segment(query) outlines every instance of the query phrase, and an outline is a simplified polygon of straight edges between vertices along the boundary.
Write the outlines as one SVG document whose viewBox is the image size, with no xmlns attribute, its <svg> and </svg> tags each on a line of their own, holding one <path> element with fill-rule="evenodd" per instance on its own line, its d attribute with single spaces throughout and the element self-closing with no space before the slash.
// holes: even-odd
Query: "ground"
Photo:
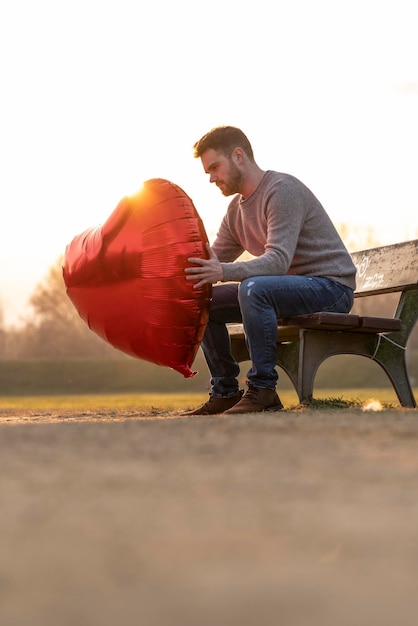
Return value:
<svg viewBox="0 0 418 626">
<path fill-rule="evenodd" d="M 0 411 L 0 623 L 5 626 L 143 626 L 378 626 L 413 626 L 418 610 L 418 411 L 399 409 L 374 413 L 348 409 L 326 411 L 285 411 L 281 414 L 187 418 L 176 415 L 137 415 L 128 411 Z"/>
</svg>

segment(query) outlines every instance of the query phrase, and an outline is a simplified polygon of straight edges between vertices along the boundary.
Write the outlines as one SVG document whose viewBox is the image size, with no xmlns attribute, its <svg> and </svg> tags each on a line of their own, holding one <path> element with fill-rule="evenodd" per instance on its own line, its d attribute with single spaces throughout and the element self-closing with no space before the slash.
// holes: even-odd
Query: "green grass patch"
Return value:
<svg viewBox="0 0 418 626">
<path fill-rule="evenodd" d="M 104 409 L 108 410 L 119 409 L 164 411 L 177 410 L 186 410 L 196 407 L 205 402 L 208 396 L 206 393 L 167 393 L 111 394 L 50 395 L 28 396 L 0 396 L 0 409 L 65 409 L 84 410 Z M 315 397 L 313 401 L 302 405 L 314 409 L 359 408 L 366 402 L 376 400 L 386 407 L 396 407 L 400 406 L 394 391 L 389 388 L 371 388 L 367 389 L 319 389 L 315 390 Z M 299 405 L 296 393 L 291 390 L 278 391 L 286 409 L 292 409 Z"/>
<path fill-rule="evenodd" d="M 386 402 L 379 400 L 376 396 L 372 397 L 371 396 L 362 400 L 357 397 L 353 398 L 335 397 L 327 397 L 316 399 L 315 398 L 310 401 L 302 402 L 301 407 L 317 410 L 330 410 L 351 408 L 362 409 L 367 405 L 376 407 L 374 410 L 379 410 L 378 407 L 386 409 L 392 409 L 396 408 L 397 404 L 393 402 Z"/>
<path fill-rule="evenodd" d="M 207 400 L 207 394 L 168 394 L 142 393 L 140 394 L 90 394 L 68 395 L 24 396 L 0 397 L 0 409 L 26 409 L 30 410 L 43 409 L 59 409 L 90 410 L 102 409 L 109 410 L 115 409 L 142 410 L 159 408 L 164 411 L 193 407 Z"/>
</svg>

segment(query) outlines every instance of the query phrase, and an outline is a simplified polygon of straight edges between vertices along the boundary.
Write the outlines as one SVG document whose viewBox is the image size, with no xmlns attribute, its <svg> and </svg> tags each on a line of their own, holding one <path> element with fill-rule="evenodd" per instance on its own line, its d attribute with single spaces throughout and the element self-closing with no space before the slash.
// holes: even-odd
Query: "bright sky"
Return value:
<svg viewBox="0 0 418 626">
<path fill-rule="evenodd" d="M 291 173 L 305 182 L 319 198 L 337 226 L 348 223 L 356 233 L 372 232 L 380 244 L 418 237 L 418 44 L 415 0 L 256 0 L 246 3 L 241 0 L 213 0 L 204 4 L 195 0 L 100 0 L 2 0 L 0 7 L 0 302 L 7 325 L 17 323 L 26 313 L 26 301 L 76 233 L 105 221 L 121 197 L 135 192 L 147 178 L 162 177 L 180 185 L 193 200 L 212 238 L 229 201 L 206 179 L 199 160 L 192 158 L 192 144 L 208 130 L 220 124 L 238 125 L 248 135 L 260 167 Z"/>
</svg>

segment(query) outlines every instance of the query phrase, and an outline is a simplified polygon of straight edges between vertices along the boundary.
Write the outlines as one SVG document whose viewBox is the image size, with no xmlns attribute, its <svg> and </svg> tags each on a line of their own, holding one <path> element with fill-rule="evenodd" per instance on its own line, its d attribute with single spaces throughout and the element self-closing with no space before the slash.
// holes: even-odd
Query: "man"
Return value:
<svg viewBox="0 0 418 626">
<path fill-rule="evenodd" d="M 201 159 L 204 170 L 225 196 L 233 196 L 212 247 L 208 245 L 209 259 L 189 258 L 191 266 L 185 269 L 187 280 L 196 281 L 195 288 L 208 283 L 214 285 L 208 325 L 201 345 L 211 374 L 211 390 L 208 402 L 188 415 L 230 414 L 281 410 L 283 406 L 276 392 L 277 319 L 320 311 L 349 312 L 353 304 L 353 293 L 355 286 L 355 267 L 345 246 L 320 202 L 304 184 L 292 176 L 260 168 L 255 161 L 251 144 L 239 128 L 226 126 L 212 129 L 194 145 L 194 156 Z M 247 376 L 248 391 L 243 395 L 238 386 L 239 366 L 231 354 L 226 322 L 243 322 L 251 363 Z M 248 251 L 254 258 L 235 261 L 244 251 Z"/>
</svg>

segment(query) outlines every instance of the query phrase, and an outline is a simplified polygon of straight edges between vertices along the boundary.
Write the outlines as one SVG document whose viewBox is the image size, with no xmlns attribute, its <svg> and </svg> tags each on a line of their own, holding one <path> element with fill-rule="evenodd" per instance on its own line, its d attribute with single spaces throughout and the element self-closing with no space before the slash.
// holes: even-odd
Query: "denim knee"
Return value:
<svg viewBox="0 0 418 626">
<path fill-rule="evenodd" d="M 245 308 L 248 304 L 249 300 L 249 296 L 253 295 L 257 290 L 257 282 L 254 277 L 250 277 L 243 280 L 239 287 L 238 294 L 238 298 L 241 309 Z"/>
</svg>

